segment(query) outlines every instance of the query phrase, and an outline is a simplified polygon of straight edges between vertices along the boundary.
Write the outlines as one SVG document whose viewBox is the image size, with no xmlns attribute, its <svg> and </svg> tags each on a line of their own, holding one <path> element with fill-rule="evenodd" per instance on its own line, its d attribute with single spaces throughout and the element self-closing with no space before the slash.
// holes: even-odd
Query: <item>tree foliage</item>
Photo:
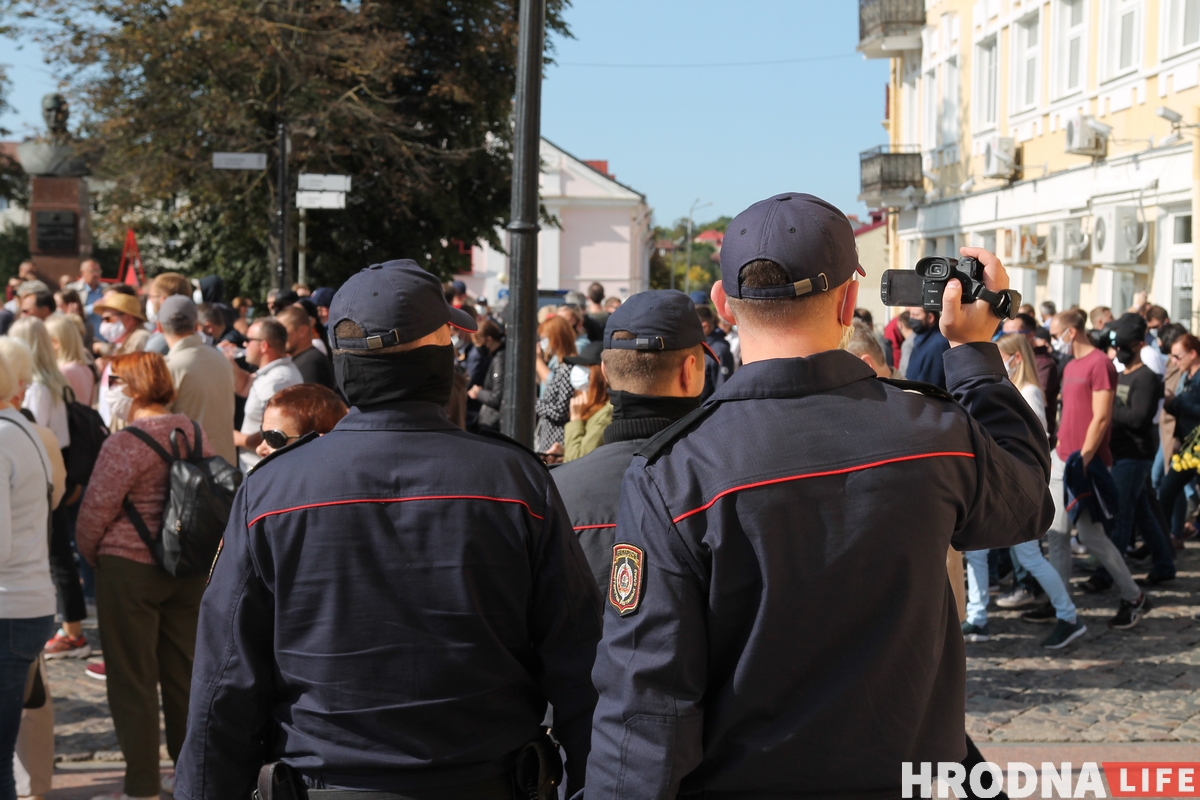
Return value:
<svg viewBox="0 0 1200 800">
<path fill-rule="evenodd" d="M 9 0 L 18 5 L 68 82 L 79 138 L 97 176 L 111 181 L 97 226 L 119 240 L 127 226 L 137 229 L 148 266 L 222 275 L 233 292 L 258 292 L 274 281 L 277 122 L 287 120 L 290 136 L 288 201 L 298 172 L 349 174 L 353 182 L 346 209 L 308 212 L 309 282 L 336 283 L 371 262 L 409 256 L 444 276 L 467 265 L 459 244 L 495 239 L 494 229 L 507 219 L 509 208 L 512 98 L 515 90 L 516 0 L 118 0 Z M 262 172 L 213 170 L 212 152 L 268 152 L 270 168 Z M 560 12 L 570 0 L 548 0 L 549 29 L 569 36 Z M 295 239 L 296 213 L 292 210 L 289 237 Z"/>
<path fill-rule="evenodd" d="M 24 206 L 28 205 L 28 179 L 15 159 L 0 151 L 0 198 Z M 0 64 L 0 115 L 10 110 L 6 97 L 9 85 L 4 64 Z M 0 125 L 0 137 L 6 137 L 12 133 Z M 5 29 L 0 25 L 0 35 L 4 35 Z M 29 257 L 26 251 L 25 258 Z"/>
</svg>

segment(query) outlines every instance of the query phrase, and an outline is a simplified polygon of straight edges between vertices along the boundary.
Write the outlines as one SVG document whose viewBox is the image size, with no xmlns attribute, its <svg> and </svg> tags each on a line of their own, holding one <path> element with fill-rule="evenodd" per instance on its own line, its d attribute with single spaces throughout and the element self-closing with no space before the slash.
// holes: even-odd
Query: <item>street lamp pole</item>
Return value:
<svg viewBox="0 0 1200 800">
<path fill-rule="evenodd" d="M 528 446 L 533 445 L 535 391 L 534 348 L 536 340 L 538 211 L 539 206 L 541 86 L 545 29 L 545 0 L 522 0 L 520 6 L 512 185 L 511 220 L 507 226 L 510 241 L 509 302 L 505 314 L 507 344 L 506 368 L 500 427 L 504 434 Z"/>
<path fill-rule="evenodd" d="M 276 269 L 277 287 L 281 293 L 286 291 L 287 241 L 288 232 L 287 221 L 287 128 L 285 120 L 281 117 L 277 124 L 278 155 L 277 188 L 277 228 L 279 239 L 278 257 Z"/>
<path fill-rule="evenodd" d="M 684 292 L 690 294 L 690 264 L 693 234 L 693 218 L 695 210 L 712 205 L 711 202 L 700 204 L 700 200 L 698 197 L 689 210 L 687 229 L 687 235 Z"/>
</svg>

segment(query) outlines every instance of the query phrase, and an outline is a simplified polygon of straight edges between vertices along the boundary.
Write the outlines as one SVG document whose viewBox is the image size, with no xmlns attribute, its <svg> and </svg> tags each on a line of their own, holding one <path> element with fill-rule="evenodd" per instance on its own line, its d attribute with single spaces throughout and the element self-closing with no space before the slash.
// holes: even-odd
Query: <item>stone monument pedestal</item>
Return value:
<svg viewBox="0 0 1200 800">
<path fill-rule="evenodd" d="M 89 200 L 86 182 L 82 177 L 34 176 L 32 180 L 29 238 L 31 256 L 38 272 L 56 282 L 63 275 L 77 276 L 81 262 L 91 256 L 92 239 L 89 221 Z M 57 289 L 57 283 L 50 288 Z"/>
</svg>

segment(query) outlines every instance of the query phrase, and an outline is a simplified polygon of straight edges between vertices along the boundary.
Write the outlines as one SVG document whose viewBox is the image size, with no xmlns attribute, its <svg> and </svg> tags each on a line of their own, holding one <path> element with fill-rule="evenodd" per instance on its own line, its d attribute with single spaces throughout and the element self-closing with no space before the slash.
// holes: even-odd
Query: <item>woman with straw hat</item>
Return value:
<svg viewBox="0 0 1200 800">
<path fill-rule="evenodd" d="M 94 348 L 97 355 L 108 357 L 142 351 L 151 334 L 144 327 L 146 316 L 138 299 L 134 296 L 115 290 L 106 293 L 100 302 L 95 304 L 94 311 L 102 320 L 99 333 L 107 341 L 95 343 Z"/>
</svg>

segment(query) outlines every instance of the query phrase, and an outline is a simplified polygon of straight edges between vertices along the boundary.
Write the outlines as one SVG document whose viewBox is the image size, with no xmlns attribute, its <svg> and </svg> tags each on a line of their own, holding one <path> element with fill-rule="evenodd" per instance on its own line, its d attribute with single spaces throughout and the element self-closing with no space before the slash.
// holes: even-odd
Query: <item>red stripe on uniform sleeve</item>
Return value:
<svg viewBox="0 0 1200 800">
<path fill-rule="evenodd" d="M 833 470 L 788 476 L 736 486 L 720 492 L 705 504 L 675 517 L 672 522 L 677 523 L 695 514 L 706 511 L 722 498 L 730 494 L 744 490 L 803 479 L 843 474 L 891 464 L 923 459 L 947 457 L 975 458 L 974 454 L 966 452 L 939 452 L 904 456 Z"/>
<path fill-rule="evenodd" d="M 486 496 L 466 495 L 440 495 L 438 496 L 420 496 L 396 498 L 361 498 L 321 502 L 296 506 L 263 513 L 249 522 L 248 528 L 266 518 L 291 512 L 315 508 L 354 504 L 388 504 L 415 501 L 444 500 L 478 500 L 521 505 L 534 518 L 540 521 L 544 519 L 541 515 L 535 513 L 525 501 L 516 499 Z"/>
</svg>

